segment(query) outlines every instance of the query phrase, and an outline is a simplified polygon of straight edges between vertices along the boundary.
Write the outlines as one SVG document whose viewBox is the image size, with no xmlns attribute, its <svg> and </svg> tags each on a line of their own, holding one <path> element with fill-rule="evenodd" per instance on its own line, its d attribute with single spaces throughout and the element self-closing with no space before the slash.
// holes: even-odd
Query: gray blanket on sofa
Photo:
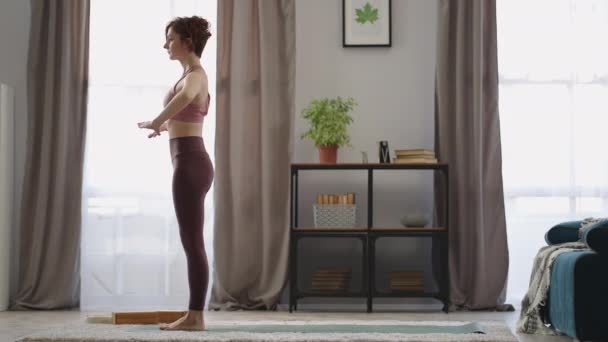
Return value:
<svg viewBox="0 0 608 342">
<path fill-rule="evenodd" d="M 534 261 L 528 291 L 522 301 L 522 305 L 520 317 L 516 324 L 517 332 L 531 334 L 554 335 L 557 333 L 545 324 L 545 318 L 543 313 L 546 303 L 550 281 L 551 269 L 554 261 L 560 254 L 571 251 L 583 249 L 587 249 L 586 243 L 579 241 L 547 246 L 540 249 Z"/>
</svg>

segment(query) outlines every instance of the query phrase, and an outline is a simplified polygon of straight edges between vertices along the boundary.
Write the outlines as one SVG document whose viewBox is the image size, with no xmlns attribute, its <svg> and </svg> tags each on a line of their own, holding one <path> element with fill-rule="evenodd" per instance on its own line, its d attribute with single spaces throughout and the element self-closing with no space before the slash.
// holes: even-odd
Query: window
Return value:
<svg viewBox="0 0 608 342">
<path fill-rule="evenodd" d="M 521 299 L 527 290 L 533 259 L 540 247 L 545 245 L 544 232 L 560 221 L 606 216 L 608 188 L 608 158 L 603 150 L 603 133 L 608 122 L 608 46 L 604 42 L 608 32 L 608 1 L 602 0 L 510 0 L 497 2 L 500 110 L 505 196 L 511 262 L 509 288 L 512 296 Z"/>
<path fill-rule="evenodd" d="M 181 244 L 173 206 L 171 189 L 172 169 L 166 131 L 159 137 L 148 139 L 148 131 L 137 128 L 137 122 L 151 120 L 161 112 L 164 95 L 182 74 L 180 62 L 169 60 L 163 47 L 165 40 L 165 26 L 173 17 L 198 15 L 210 20 L 212 35 L 203 53 L 201 61 L 208 74 L 210 95 L 215 99 L 216 21 L 216 2 L 203 0 L 92 0 L 91 5 L 90 38 L 90 73 L 85 172 L 83 195 L 83 228 L 81 262 L 81 310 L 168 308 L 184 309 L 188 300 L 188 286 L 185 257 Z M 206 197 L 204 235 L 211 275 L 213 262 L 213 195 Z M 215 104 L 213 100 L 203 126 L 204 143 L 214 163 Z"/>
</svg>

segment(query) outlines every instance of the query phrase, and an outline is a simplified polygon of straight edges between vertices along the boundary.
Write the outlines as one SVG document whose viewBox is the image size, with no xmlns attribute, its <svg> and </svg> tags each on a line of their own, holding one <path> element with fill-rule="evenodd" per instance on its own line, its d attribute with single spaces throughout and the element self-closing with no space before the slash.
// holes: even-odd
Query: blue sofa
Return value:
<svg viewBox="0 0 608 342">
<path fill-rule="evenodd" d="M 608 340 L 608 221 L 599 224 L 587 230 L 583 236 L 579 236 L 579 229 L 583 221 L 571 221 L 558 224 L 550 229 L 545 235 L 545 239 L 549 245 L 580 240 L 585 242 L 590 249 L 562 253 L 555 260 L 552 268 L 547 307 L 547 317 L 553 328 L 567 335 L 583 341 L 588 340 L 597 340 L 604 341 Z"/>
</svg>

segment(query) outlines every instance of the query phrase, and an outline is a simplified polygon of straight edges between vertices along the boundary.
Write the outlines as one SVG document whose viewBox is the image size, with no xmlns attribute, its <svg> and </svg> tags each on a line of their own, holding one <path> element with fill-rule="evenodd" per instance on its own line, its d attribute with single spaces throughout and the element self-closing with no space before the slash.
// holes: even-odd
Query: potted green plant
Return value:
<svg viewBox="0 0 608 342">
<path fill-rule="evenodd" d="M 344 99 L 339 96 L 335 98 L 328 98 L 314 99 L 301 113 L 302 117 L 308 120 L 310 124 L 310 129 L 301 135 L 301 139 L 310 138 L 315 144 L 319 151 L 319 158 L 321 163 L 336 163 L 337 159 L 337 151 L 339 147 L 345 145 L 350 146 L 350 138 L 347 130 L 348 126 L 353 120 L 349 113 L 354 109 L 357 104 L 355 100 L 351 97 Z"/>
</svg>

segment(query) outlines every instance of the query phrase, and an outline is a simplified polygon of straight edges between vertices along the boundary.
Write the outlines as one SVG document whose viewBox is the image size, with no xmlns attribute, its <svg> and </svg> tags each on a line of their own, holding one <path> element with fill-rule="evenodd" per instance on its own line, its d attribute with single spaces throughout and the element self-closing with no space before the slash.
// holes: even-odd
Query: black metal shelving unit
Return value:
<svg viewBox="0 0 608 342">
<path fill-rule="evenodd" d="M 448 312 L 449 302 L 449 267 L 448 263 L 449 245 L 448 241 L 449 213 L 449 178 L 448 165 L 444 163 L 430 164 L 395 164 L 373 163 L 308 164 L 297 163 L 291 164 L 290 193 L 290 236 L 289 259 L 289 281 L 290 285 L 289 306 L 289 312 L 297 309 L 297 299 L 305 297 L 360 297 L 367 298 L 367 312 L 373 312 L 373 297 L 430 297 L 435 298 L 443 302 L 443 311 Z M 442 173 L 444 179 L 445 189 L 443 222 L 447 223 L 441 227 L 423 228 L 386 227 L 373 227 L 373 183 L 375 170 L 429 170 Z M 298 192 L 299 188 L 298 175 L 301 170 L 357 170 L 368 171 L 368 198 L 367 227 L 361 228 L 322 228 L 302 227 L 298 226 Z M 335 238 L 355 238 L 360 240 L 363 246 L 362 261 L 362 273 L 363 283 L 360 292 L 339 292 L 321 293 L 310 291 L 300 291 L 297 284 L 298 276 L 298 240 L 312 237 Z M 440 251 L 439 291 L 422 293 L 402 291 L 383 292 L 375 289 L 375 245 L 378 238 L 391 236 L 398 237 L 430 237 L 434 246 L 438 247 Z"/>
</svg>

